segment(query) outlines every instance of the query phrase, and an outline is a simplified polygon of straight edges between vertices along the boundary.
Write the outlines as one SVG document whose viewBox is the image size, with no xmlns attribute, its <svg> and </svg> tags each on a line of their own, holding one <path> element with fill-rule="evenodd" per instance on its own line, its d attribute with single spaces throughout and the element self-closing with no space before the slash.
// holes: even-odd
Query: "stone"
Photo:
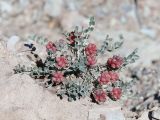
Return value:
<svg viewBox="0 0 160 120">
<path fill-rule="evenodd" d="M 149 112 L 148 111 L 144 111 L 141 116 L 141 117 L 137 119 L 139 120 L 150 120 L 148 116 Z"/>
<path fill-rule="evenodd" d="M 110 26 L 112 27 L 116 25 L 118 21 L 116 20 L 118 19 L 112 18 L 110 22 Z"/>
<path fill-rule="evenodd" d="M 23 74 L 24 75 L 17 74 L 13 75 L 7 79 L 3 79 L 4 77 L 0 78 L 0 93 L 1 97 L 0 104 L 0 118 L 3 120 L 87 120 L 88 111 L 90 108 L 90 101 L 86 100 L 86 99 L 74 102 L 69 102 L 65 99 L 61 100 L 54 94 L 48 90 L 39 85 L 31 78 L 27 75 Z"/>
<path fill-rule="evenodd" d="M 12 7 L 10 3 L 9 2 L 1 1 L 0 4 L 0 11 L 4 12 L 8 12 L 8 13 L 12 11 Z"/>
<path fill-rule="evenodd" d="M 45 13 L 52 17 L 57 17 L 61 15 L 63 6 L 63 0 L 46 0 L 44 8 Z"/>
<path fill-rule="evenodd" d="M 88 120 L 125 120 L 124 114 L 123 113 L 121 109 L 122 108 L 116 105 L 117 106 L 112 105 L 114 106 L 107 105 L 105 106 L 104 104 L 103 106 L 99 106 L 94 108 L 90 110 L 89 109 L 89 113 Z"/>
<path fill-rule="evenodd" d="M 29 5 L 29 0 L 21 0 L 19 1 L 20 3 L 21 8 L 22 7 L 27 7 L 25 6 Z"/>
<path fill-rule="evenodd" d="M 156 119 L 156 120 L 160 120 L 160 109 L 152 111 L 152 117 Z"/>
<path fill-rule="evenodd" d="M 78 7 L 77 2 L 79 3 L 79 1 L 69 0 L 64 1 L 67 2 L 65 4 L 69 10 L 73 11 L 78 9 L 80 5 L 81 6 L 80 4 L 79 6 Z"/>
<path fill-rule="evenodd" d="M 8 39 L 7 44 L 7 48 L 10 52 L 11 51 L 15 52 L 16 50 L 16 45 L 20 40 L 21 39 L 17 36 L 12 36 Z"/>
<path fill-rule="evenodd" d="M 147 28 L 148 27 L 143 27 L 141 30 L 142 33 L 149 37 L 153 39 L 156 37 L 156 33 L 155 29 Z"/>
<path fill-rule="evenodd" d="M 126 17 L 123 16 L 120 18 L 121 22 L 121 23 L 126 24 L 127 22 L 127 21 Z"/>
</svg>

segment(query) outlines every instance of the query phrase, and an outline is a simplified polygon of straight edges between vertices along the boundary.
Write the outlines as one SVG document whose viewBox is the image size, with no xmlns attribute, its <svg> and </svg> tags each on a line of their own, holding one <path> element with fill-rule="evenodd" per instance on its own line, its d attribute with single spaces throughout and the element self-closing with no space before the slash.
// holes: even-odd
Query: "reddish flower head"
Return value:
<svg viewBox="0 0 160 120">
<path fill-rule="evenodd" d="M 101 103 L 106 101 L 107 97 L 106 92 L 101 89 L 97 90 L 96 89 L 93 93 L 93 96 L 96 101 L 96 102 Z"/>
<path fill-rule="evenodd" d="M 116 69 L 120 68 L 123 63 L 123 58 L 118 56 L 113 56 L 113 57 L 108 59 L 107 64 L 110 68 Z"/>
<path fill-rule="evenodd" d="M 106 84 L 108 84 L 109 82 L 113 82 L 112 83 L 119 79 L 119 77 L 117 73 L 115 72 L 109 71 L 111 72 L 106 71 L 104 72 L 102 72 L 100 78 L 99 76 L 98 80 L 101 85 Z"/>
<path fill-rule="evenodd" d="M 115 72 L 111 71 L 109 72 L 108 72 L 110 76 L 110 80 L 112 83 L 118 80 L 119 79 L 119 75 Z"/>
<path fill-rule="evenodd" d="M 57 65 L 59 68 L 63 68 L 67 66 L 68 61 L 67 61 L 66 57 L 62 56 L 56 58 Z"/>
<path fill-rule="evenodd" d="M 91 56 L 92 56 L 96 55 L 97 51 L 97 48 L 95 44 L 89 43 L 85 49 L 85 51 L 86 55 Z"/>
<path fill-rule="evenodd" d="M 119 88 L 113 88 L 111 92 L 110 93 L 111 97 L 115 100 L 116 100 L 120 99 L 122 92 L 123 91 Z"/>
<path fill-rule="evenodd" d="M 63 81 L 64 77 L 63 78 L 63 73 L 59 72 L 56 72 L 52 74 L 52 81 L 58 84 L 59 83 Z"/>
<path fill-rule="evenodd" d="M 50 51 L 55 52 L 56 51 L 56 47 L 54 43 L 50 41 L 49 41 L 46 46 L 47 51 Z"/>
<path fill-rule="evenodd" d="M 71 32 L 69 35 L 68 39 L 70 42 L 70 44 L 74 44 L 75 42 L 76 37 L 74 32 Z"/>
<path fill-rule="evenodd" d="M 97 62 L 95 57 L 93 56 L 87 56 L 87 65 L 92 66 L 96 64 L 96 62 Z"/>
<path fill-rule="evenodd" d="M 104 84 L 108 84 L 110 81 L 111 77 L 107 71 L 103 72 L 102 71 L 101 75 L 98 79 L 98 80 L 101 85 Z"/>
</svg>

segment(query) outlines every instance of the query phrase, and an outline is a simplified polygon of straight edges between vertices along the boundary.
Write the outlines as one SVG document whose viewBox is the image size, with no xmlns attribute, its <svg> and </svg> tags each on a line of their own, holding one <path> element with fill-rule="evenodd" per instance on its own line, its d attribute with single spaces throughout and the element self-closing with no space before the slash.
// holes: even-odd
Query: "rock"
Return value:
<svg viewBox="0 0 160 120">
<path fill-rule="evenodd" d="M 141 116 L 138 120 L 160 120 L 160 109 L 157 109 L 157 107 L 153 108 L 151 109 L 153 110 L 148 111 L 144 111 Z"/>
<path fill-rule="evenodd" d="M 157 110 L 153 111 L 152 112 L 152 117 L 156 119 L 156 120 L 160 120 L 160 109 Z"/>
<path fill-rule="evenodd" d="M 112 18 L 110 22 L 110 26 L 112 27 L 116 25 L 118 21 L 116 20 L 118 19 Z"/>
<path fill-rule="evenodd" d="M 134 117 L 136 120 L 137 113 L 135 112 L 130 111 L 127 107 L 123 107 L 123 112 L 126 119 L 127 120 L 134 120 Z"/>
<path fill-rule="evenodd" d="M 15 52 L 16 50 L 16 45 L 20 40 L 21 39 L 17 36 L 13 36 L 9 38 L 7 42 L 7 48 L 10 52 L 11 51 Z"/>
<path fill-rule="evenodd" d="M 105 0 L 97 0 L 99 1 L 95 0 L 91 0 L 93 1 L 88 0 L 88 3 L 89 1 L 91 5 L 92 4 L 95 6 L 103 4 L 107 1 Z"/>
<path fill-rule="evenodd" d="M 121 23 L 126 24 L 127 22 L 127 18 L 123 16 L 120 18 Z"/>
<path fill-rule="evenodd" d="M 118 106 L 114 106 L 102 105 L 104 106 L 99 106 L 90 110 L 89 111 L 89 115 L 88 120 L 125 120 L 124 114 L 123 113 L 121 109 L 122 108 Z"/>
<path fill-rule="evenodd" d="M 20 0 L 19 3 L 20 1 L 20 6 L 24 8 L 28 5 L 29 5 L 29 0 Z"/>
<path fill-rule="evenodd" d="M 147 36 L 153 39 L 156 37 L 156 31 L 153 29 L 144 27 L 144 28 L 141 29 L 141 32 Z"/>
<path fill-rule="evenodd" d="M 127 13 L 133 10 L 134 8 L 135 7 L 131 4 L 122 4 L 122 6 L 121 6 L 123 11 L 126 13 Z"/>
<path fill-rule="evenodd" d="M 27 75 L 23 75 L 17 74 L 18 75 L 14 75 L 7 79 L 0 79 L 0 93 L 1 97 L 0 104 L 0 118 L 3 120 L 87 120 L 88 111 L 90 108 L 90 101 L 86 100 L 86 99 L 74 102 L 69 102 L 65 99 L 61 100 L 56 95 L 40 86 L 31 78 Z"/>
<path fill-rule="evenodd" d="M 63 6 L 63 0 L 47 0 L 44 7 L 44 10 L 46 14 L 52 17 L 56 17 L 61 15 Z"/>
<path fill-rule="evenodd" d="M 11 12 L 12 11 L 12 7 L 10 3 L 9 2 L 1 1 L 0 4 L 0 11 L 5 12 Z"/>
<path fill-rule="evenodd" d="M 68 0 L 65 0 L 65 4 L 67 8 L 68 9 L 72 11 L 76 10 L 77 12 L 77 8 L 78 10 L 80 6 L 81 8 L 81 4 L 77 4 L 81 1 Z"/>
<path fill-rule="evenodd" d="M 150 120 L 148 116 L 149 112 L 147 111 L 145 111 L 138 120 Z"/>
</svg>

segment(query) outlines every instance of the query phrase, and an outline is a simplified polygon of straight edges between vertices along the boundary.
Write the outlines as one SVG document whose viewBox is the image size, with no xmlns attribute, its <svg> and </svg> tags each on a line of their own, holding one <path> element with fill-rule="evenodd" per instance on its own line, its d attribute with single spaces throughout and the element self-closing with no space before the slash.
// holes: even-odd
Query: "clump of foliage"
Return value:
<svg viewBox="0 0 160 120">
<path fill-rule="evenodd" d="M 32 78 L 41 79 L 48 78 L 48 84 L 53 87 L 60 86 L 56 94 L 62 98 L 67 96 L 69 101 L 75 100 L 89 96 L 93 96 L 94 100 L 98 103 L 103 103 L 109 98 L 113 100 L 117 100 L 120 99 L 125 87 L 125 85 L 121 79 L 120 81 L 119 73 L 121 69 L 125 67 L 129 64 L 134 62 L 138 59 L 137 50 L 134 50 L 131 54 L 126 57 L 123 57 L 118 55 L 114 55 L 106 59 L 105 64 L 98 64 L 97 59 L 106 52 L 111 52 L 121 47 L 123 43 L 122 38 L 119 42 L 114 42 L 108 35 L 99 50 L 96 45 L 96 44 L 88 42 L 90 32 L 94 30 L 95 21 L 94 17 L 91 17 L 89 23 L 89 27 L 81 30 L 77 27 L 73 31 L 64 33 L 66 39 L 62 40 L 62 39 L 54 43 L 50 41 L 46 44 L 46 48 L 47 56 L 45 62 L 40 58 L 36 61 L 36 65 L 32 67 L 28 68 L 24 66 L 19 65 L 14 69 L 15 73 L 19 73 L 28 72 Z M 31 49 L 31 53 L 38 59 L 38 55 L 34 53 L 35 49 L 33 51 L 33 43 L 32 46 L 28 45 L 24 45 Z M 38 38 L 36 36 L 36 41 Z"/>
</svg>

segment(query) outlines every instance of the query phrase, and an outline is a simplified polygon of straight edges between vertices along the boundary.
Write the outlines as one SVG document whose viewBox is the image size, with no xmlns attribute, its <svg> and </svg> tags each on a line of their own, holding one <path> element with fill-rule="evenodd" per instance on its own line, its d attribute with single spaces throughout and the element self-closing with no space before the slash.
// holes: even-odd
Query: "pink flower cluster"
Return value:
<svg viewBox="0 0 160 120">
<path fill-rule="evenodd" d="M 85 52 L 87 56 L 87 65 L 90 66 L 91 66 L 95 65 L 97 61 L 96 60 L 97 48 L 95 44 L 91 43 L 89 43 L 85 49 Z"/>
<path fill-rule="evenodd" d="M 56 61 L 58 69 L 59 68 L 65 68 L 66 67 L 68 62 L 65 56 L 59 56 L 61 57 L 56 57 Z"/>
<path fill-rule="evenodd" d="M 119 78 L 118 74 L 115 72 L 111 71 L 107 72 L 109 71 L 104 71 L 103 73 L 102 71 L 100 78 L 99 76 L 98 81 L 101 85 L 108 84 L 109 82 L 113 82 L 112 83 L 118 80 Z"/>
<path fill-rule="evenodd" d="M 98 89 L 94 91 L 93 94 L 94 99 L 95 97 L 96 102 L 101 103 L 105 102 L 107 98 L 106 92 L 105 91 L 101 89 Z"/>
<path fill-rule="evenodd" d="M 113 56 L 113 57 L 108 59 L 107 64 L 110 68 L 115 69 L 117 69 L 121 67 L 123 63 L 123 61 L 124 61 L 122 57 L 117 56 Z"/>
<path fill-rule="evenodd" d="M 95 65 L 97 61 L 95 56 L 87 56 L 87 65 L 91 66 Z"/>
<path fill-rule="evenodd" d="M 123 64 L 124 60 L 122 57 L 118 56 L 113 56 L 113 57 L 108 59 L 107 62 L 107 67 L 111 69 L 108 71 L 103 71 L 98 78 L 98 82 L 101 86 L 106 85 L 110 83 L 114 83 L 119 80 L 119 76 L 117 72 L 115 72 L 115 70 L 120 68 Z M 113 87 L 111 91 L 107 92 L 101 88 L 97 89 L 92 92 L 93 96 L 98 103 L 101 103 L 106 101 L 108 96 L 109 96 L 113 99 L 116 100 L 120 99 L 122 92 L 123 91 L 119 88 L 117 88 Z M 91 66 L 95 65 L 97 61 L 96 59 L 97 51 L 97 47 L 95 44 L 91 43 L 89 43 L 85 48 L 84 50 L 86 55 L 86 61 L 87 59 L 86 65 Z M 61 57 L 56 57 L 56 65 L 59 69 L 67 67 L 68 62 L 65 56 L 59 56 Z M 63 73 L 59 71 L 58 72 L 54 72 L 52 75 L 52 81 L 57 84 L 63 82 L 64 78 Z M 75 39 L 78 37 L 75 35 L 75 32 L 70 32 L 68 37 L 66 38 L 69 40 L 69 44 L 72 45 L 76 44 L 75 43 Z M 56 47 L 54 43 L 50 41 L 46 46 L 48 52 L 49 51 L 56 52 Z M 60 40 L 60 43 L 64 43 L 65 42 Z M 81 36 L 77 36 L 79 37 Z"/>
<path fill-rule="evenodd" d="M 56 83 L 57 84 L 61 83 L 63 80 L 64 79 L 63 74 L 62 72 L 56 72 L 52 74 L 52 81 Z"/>
<path fill-rule="evenodd" d="M 97 52 L 97 48 L 95 44 L 91 43 L 89 43 L 85 49 L 85 52 L 87 56 L 95 56 Z"/>
<path fill-rule="evenodd" d="M 101 89 L 98 89 L 93 92 L 93 96 L 96 101 L 96 102 L 101 103 L 105 102 L 107 99 L 107 95 L 106 91 L 105 91 Z M 122 94 L 122 90 L 119 88 L 114 88 L 109 92 L 109 96 L 110 95 L 112 99 L 116 100 L 120 99 Z"/>
<path fill-rule="evenodd" d="M 95 100 L 99 103 L 107 101 L 106 100 L 107 96 L 110 96 L 113 100 L 117 100 L 120 99 L 120 98 L 122 94 L 122 90 L 119 88 L 113 87 L 111 91 L 109 91 L 109 93 L 101 89 L 94 91 L 93 95 Z M 119 76 L 117 72 L 113 71 L 103 71 L 99 77 L 98 76 L 98 80 L 99 84 L 103 86 L 103 85 L 107 85 L 109 83 L 114 83 L 119 80 Z"/>
<path fill-rule="evenodd" d="M 57 52 L 56 51 L 56 47 L 54 43 L 50 41 L 49 41 L 46 46 L 47 51 Z"/>
<path fill-rule="evenodd" d="M 121 56 L 115 55 L 109 58 L 104 60 L 105 63 L 98 63 L 98 57 L 101 57 L 101 55 L 104 55 L 105 51 L 111 52 L 113 51 L 107 48 L 111 45 L 115 49 L 121 47 L 122 43 L 117 41 L 109 42 L 104 41 L 102 46 L 98 50 L 97 43 L 88 43 L 87 41 L 89 38 L 90 32 L 94 30 L 95 21 L 94 17 L 90 17 L 89 26 L 83 29 L 79 29 L 76 26 L 76 29 L 66 33 L 64 33 L 65 36 L 57 41 L 54 42 L 50 41 L 45 45 L 46 49 L 47 55 L 45 59 L 41 59 L 35 52 L 36 48 L 33 44 L 24 44 L 24 46 L 28 48 L 35 57 L 39 57 L 39 61 L 35 61 L 35 66 L 31 67 L 30 73 L 31 77 L 36 78 L 34 79 L 41 78 L 45 78 L 50 80 L 45 83 L 46 87 L 53 82 L 54 86 L 59 85 L 57 91 L 57 95 L 61 97 L 65 95 L 68 96 L 68 100 L 76 100 L 86 96 L 92 95 L 98 103 L 104 102 L 108 99 L 117 100 L 121 97 L 123 90 L 125 86 L 120 83 L 124 82 L 120 80 L 119 72 L 122 68 L 131 63 L 138 58 L 138 55 L 136 54 L 137 50 L 134 50 L 128 57 L 122 58 Z M 29 71 L 21 68 L 26 66 L 18 66 L 14 70 L 15 73 L 27 72 Z M 107 39 L 112 39 L 107 35 Z M 35 75 L 34 73 L 36 69 L 37 73 Z"/>
<path fill-rule="evenodd" d="M 110 93 L 111 97 L 115 100 L 116 100 L 120 99 L 122 92 L 123 91 L 119 88 L 113 88 L 111 92 Z"/>
</svg>

